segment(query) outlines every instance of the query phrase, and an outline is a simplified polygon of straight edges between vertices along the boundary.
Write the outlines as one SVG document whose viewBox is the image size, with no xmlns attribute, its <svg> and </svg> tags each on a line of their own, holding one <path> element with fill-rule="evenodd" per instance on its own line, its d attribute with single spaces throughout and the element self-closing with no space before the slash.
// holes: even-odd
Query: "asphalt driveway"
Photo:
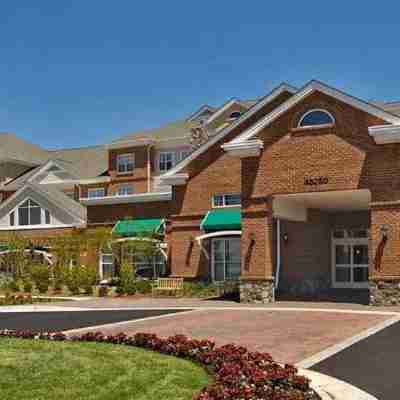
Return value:
<svg viewBox="0 0 400 400">
<path fill-rule="evenodd" d="M 28 330 L 53 332 L 76 329 L 126 321 L 130 321 L 181 312 L 186 310 L 177 310 L 170 309 L 166 310 L 134 310 L 88 311 L 66 311 L 32 312 L 6 312 L 0 313 L 0 329 Z"/>
<path fill-rule="evenodd" d="M 346 381 L 375 396 L 380 400 L 398 400 L 400 396 L 399 361 L 400 357 L 400 322 L 393 325 L 355 344 L 350 347 L 315 365 L 311 369 L 337 378 Z"/>
</svg>

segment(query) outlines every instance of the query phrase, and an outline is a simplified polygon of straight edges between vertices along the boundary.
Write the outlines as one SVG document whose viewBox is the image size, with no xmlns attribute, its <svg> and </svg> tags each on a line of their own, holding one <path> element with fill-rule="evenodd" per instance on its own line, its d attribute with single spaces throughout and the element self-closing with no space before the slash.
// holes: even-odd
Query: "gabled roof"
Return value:
<svg viewBox="0 0 400 400">
<path fill-rule="evenodd" d="M 172 177 L 181 171 L 192 161 L 203 154 L 205 152 L 212 146 L 226 136 L 235 128 L 253 115 L 267 104 L 286 91 L 290 93 L 294 93 L 298 90 L 292 86 L 291 86 L 286 83 L 282 83 L 263 98 L 246 112 L 243 114 L 233 123 L 210 138 L 207 142 L 196 150 L 170 170 L 160 177 L 161 180 L 165 179 L 166 180 L 170 177 Z"/>
<path fill-rule="evenodd" d="M 205 105 L 204 105 L 199 109 L 188 117 L 187 120 L 188 121 L 190 122 L 195 120 L 204 113 L 207 112 L 213 113 L 218 109 L 207 104 Z"/>
<path fill-rule="evenodd" d="M 52 159 L 61 162 L 63 167 L 79 178 L 84 179 L 96 177 L 108 170 L 108 152 L 105 146 L 101 145 L 96 146 L 92 146 L 79 148 L 65 149 L 49 151 L 49 159 Z"/>
<path fill-rule="evenodd" d="M 46 161 L 49 157 L 47 151 L 38 146 L 18 137 L 12 133 L 0 133 L 0 162 L 15 162 L 23 164 L 32 166 L 41 164 Z"/>
<path fill-rule="evenodd" d="M 86 223 L 86 207 L 75 201 L 57 189 L 42 185 L 38 185 L 33 183 L 27 183 L 21 188 L 3 202 L 0 205 L 0 217 L 6 214 L 16 207 L 18 203 L 27 198 L 32 198 L 44 207 L 50 207 L 54 210 L 59 210 L 62 215 L 68 215 L 73 220 L 75 225 L 81 225 Z"/>
<path fill-rule="evenodd" d="M 28 171 L 3 185 L 2 190 L 17 190 L 27 182 L 31 181 L 37 176 L 45 172 L 51 165 L 56 165 L 73 179 L 85 179 L 97 177 L 108 170 L 108 154 L 105 146 L 94 146 L 90 147 L 71 149 L 48 151 L 48 160 L 38 166 L 28 170 Z"/>
<path fill-rule="evenodd" d="M 191 128 L 195 125 L 191 122 L 186 120 L 181 120 L 174 122 L 170 123 L 162 127 L 153 129 L 135 132 L 125 135 L 113 141 L 112 144 L 127 142 L 131 140 L 144 139 L 153 139 L 159 141 L 176 139 L 181 138 L 189 137 L 191 132 Z"/>
<path fill-rule="evenodd" d="M 237 144 L 248 140 L 254 138 L 260 131 L 271 123 L 284 113 L 310 95 L 315 92 L 318 91 L 337 99 L 354 107 L 379 118 L 391 124 L 400 125 L 400 117 L 397 116 L 373 104 L 369 103 L 331 87 L 321 82 L 314 80 L 312 80 L 294 95 L 259 121 L 226 145 L 227 149 L 231 145 Z"/>
</svg>

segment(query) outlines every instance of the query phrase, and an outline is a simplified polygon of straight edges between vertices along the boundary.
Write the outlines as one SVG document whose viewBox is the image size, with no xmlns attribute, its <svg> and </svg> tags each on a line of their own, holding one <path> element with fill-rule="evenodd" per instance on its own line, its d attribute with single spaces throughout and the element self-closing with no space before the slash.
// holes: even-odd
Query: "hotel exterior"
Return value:
<svg viewBox="0 0 400 400">
<path fill-rule="evenodd" d="M 191 116 L 161 128 L 127 135 L 103 146 L 49 151 L 28 143 L 11 134 L 0 134 L 0 193 L 0 237 L 3 243 L 12 231 L 36 239 L 70 234 L 75 230 L 93 230 L 103 226 L 111 227 L 117 235 L 132 240 L 143 231 L 157 233 L 160 243 L 160 254 L 150 261 L 135 260 L 141 268 L 157 266 L 158 273 L 187 279 L 219 282 L 238 281 L 242 302 L 271 302 L 278 298 L 342 299 L 345 295 L 349 301 L 366 295 L 371 305 L 400 304 L 400 103 L 372 103 L 357 98 L 317 81 L 311 81 L 300 89 L 283 83 L 262 98 L 254 100 L 232 99 L 220 107 L 203 106 Z M 86 255 L 98 264 L 100 277 L 106 278 L 118 272 L 112 254 Z"/>
</svg>

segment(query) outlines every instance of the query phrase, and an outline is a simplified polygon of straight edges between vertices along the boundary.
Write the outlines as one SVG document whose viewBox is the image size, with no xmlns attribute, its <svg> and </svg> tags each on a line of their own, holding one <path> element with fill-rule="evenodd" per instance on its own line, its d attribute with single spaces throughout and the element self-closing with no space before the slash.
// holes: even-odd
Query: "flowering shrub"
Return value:
<svg viewBox="0 0 400 400">
<path fill-rule="evenodd" d="M 154 334 L 138 333 L 133 336 L 128 336 L 123 333 L 108 336 L 98 332 L 91 332 L 76 336 L 69 337 L 62 333 L 53 333 L 26 331 L 0 330 L 0 337 L 62 341 L 99 342 L 140 347 L 161 353 L 191 360 L 200 364 L 208 370 L 214 377 L 214 382 L 200 392 L 195 400 L 320 400 L 319 395 L 311 389 L 309 380 L 305 377 L 297 374 L 297 370 L 294 366 L 288 365 L 283 366 L 275 362 L 269 354 L 249 351 L 243 347 L 230 344 L 217 348 L 213 342 L 208 340 L 192 340 L 183 335 L 178 335 L 163 339 Z"/>
</svg>

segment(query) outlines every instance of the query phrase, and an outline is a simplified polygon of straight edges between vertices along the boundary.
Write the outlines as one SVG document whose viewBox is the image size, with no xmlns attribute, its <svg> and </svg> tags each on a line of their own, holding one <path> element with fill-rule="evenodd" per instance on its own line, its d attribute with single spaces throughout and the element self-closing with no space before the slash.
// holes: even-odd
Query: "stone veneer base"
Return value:
<svg viewBox="0 0 400 400">
<path fill-rule="evenodd" d="M 382 280 L 376 279 L 370 280 L 370 305 L 377 306 L 387 306 L 400 305 L 400 277 L 396 279 L 386 280 Z"/>
<path fill-rule="evenodd" d="M 264 304 L 271 303 L 275 301 L 275 297 L 274 282 L 271 280 L 254 280 L 248 281 L 242 280 L 239 285 L 240 289 L 240 303 L 260 303 Z"/>
</svg>

